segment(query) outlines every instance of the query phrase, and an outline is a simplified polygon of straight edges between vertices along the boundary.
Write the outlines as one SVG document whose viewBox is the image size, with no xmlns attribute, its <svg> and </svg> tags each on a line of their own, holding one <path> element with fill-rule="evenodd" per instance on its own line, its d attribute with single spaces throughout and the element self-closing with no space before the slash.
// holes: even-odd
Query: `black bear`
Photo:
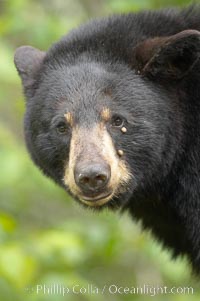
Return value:
<svg viewBox="0 0 200 301">
<path fill-rule="evenodd" d="M 48 176 L 61 186 L 83 205 L 96 209 L 105 208 L 129 210 L 134 219 L 141 220 L 144 228 L 149 230 L 167 247 L 172 249 L 174 255 L 187 254 L 195 270 L 200 272 L 200 6 L 193 6 L 182 10 L 172 9 L 117 15 L 98 20 L 94 20 L 72 31 L 55 44 L 46 52 L 27 46 L 23 46 L 17 49 L 15 55 L 15 64 L 22 81 L 27 102 L 24 127 L 27 147 L 35 164 Z"/>
</svg>

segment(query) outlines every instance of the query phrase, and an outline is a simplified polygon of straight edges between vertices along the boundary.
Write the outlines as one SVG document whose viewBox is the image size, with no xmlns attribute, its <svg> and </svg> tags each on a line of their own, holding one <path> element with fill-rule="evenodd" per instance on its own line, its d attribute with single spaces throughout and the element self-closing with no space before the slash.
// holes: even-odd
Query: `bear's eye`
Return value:
<svg viewBox="0 0 200 301">
<path fill-rule="evenodd" d="M 124 123 L 124 119 L 120 116 L 116 115 L 112 117 L 111 121 L 111 125 L 114 127 L 122 127 Z"/>
<path fill-rule="evenodd" d="M 60 122 L 56 127 L 58 133 L 61 134 L 65 134 L 68 130 L 68 125 L 67 127 L 66 123 L 62 122 Z"/>
</svg>

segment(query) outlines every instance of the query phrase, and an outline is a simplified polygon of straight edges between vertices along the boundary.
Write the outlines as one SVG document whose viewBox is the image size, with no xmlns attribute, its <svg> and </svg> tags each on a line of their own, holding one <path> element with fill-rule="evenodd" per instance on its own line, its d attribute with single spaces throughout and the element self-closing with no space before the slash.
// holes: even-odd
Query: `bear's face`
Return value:
<svg viewBox="0 0 200 301">
<path fill-rule="evenodd" d="M 168 109 L 166 105 L 166 93 L 162 92 L 162 98 L 160 98 L 161 90 L 148 83 L 134 72 L 124 66 L 116 65 L 112 68 L 95 63 L 83 61 L 71 66 L 57 66 L 52 71 L 48 66 L 42 76 L 41 82 L 34 95 L 27 105 L 27 110 L 25 120 L 25 131 L 28 148 L 34 160 L 46 174 L 52 177 L 61 185 L 71 192 L 77 199 L 90 206 L 101 206 L 112 200 L 112 204 L 119 205 L 126 201 L 127 197 L 137 186 L 151 178 L 161 163 L 162 152 L 165 145 L 165 138 L 162 133 L 168 125 Z"/>
<path fill-rule="evenodd" d="M 96 61 L 90 58 L 89 54 L 77 57 L 72 63 L 66 58 L 65 62 L 62 57 L 57 57 L 52 63 L 45 53 L 30 47 L 19 48 L 15 57 L 15 62 L 22 79 L 27 100 L 27 108 L 25 118 L 25 134 L 27 146 L 34 161 L 44 173 L 52 178 L 74 196 L 78 200 L 84 204 L 95 208 L 108 206 L 113 208 L 124 205 L 130 198 L 135 190 L 140 190 L 155 182 L 166 174 L 171 166 L 175 155 L 180 134 L 179 125 L 181 117 L 177 110 L 176 95 L 173 89 L 168 91 L 155 81 L 149 80 L 145 73 L 151 73 L 154 77 L 157 72 L 162 79 L 161 66 L 165 66 L 164 75 L 172 74 L 165 57 L 169 53 L 174 61 L 174 53 L 168 38 L 163 50 L 158 47 L 157 43 L 164 44 L 163 39 L 145 43 L 146 53 L 140 44 L 135 51 L 135 57 L 138 61 L 134 68 L 122 63 L 109 63 Z M 154 57 L 160 60 L 154 64 L 153 50 L 160 53 Z M 142 76 L 135 72 L 136 66 L 141 70 Z M 178 74 L 179 69 L 176 64 L 174 70 Z M 167 46 L 171 52 L 164 52 Z M 191 32 L 194 37 L 198 34 Z"/>
</svg>

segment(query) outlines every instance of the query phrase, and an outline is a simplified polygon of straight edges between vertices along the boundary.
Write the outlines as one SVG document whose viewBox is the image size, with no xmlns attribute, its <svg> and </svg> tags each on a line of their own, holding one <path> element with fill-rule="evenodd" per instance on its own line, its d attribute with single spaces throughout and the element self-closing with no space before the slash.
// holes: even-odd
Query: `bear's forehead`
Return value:
<svg viewBox="0 0 200 301">
<path fill-rule="evenodd" d="M 59 64 L 51 68 L 51 66 L 47 66 L 44 79 L 50 83 L 54 82 L 54 86 L 59 84 L 62 88 L 66 87 L 70 92 L 74 92 L 80 90 L 80 89 L 90 91 L 93 89 L 97 90 L 106 84 L 107 82 L 112 80 L 112 73 L 108 71 L 100 64 L 93 62 L 78 62 L 72 66 L 71 64 L 59 65 Z"/>
<path fill-rule="evenodd" d="M 70 111 L 79 111 L 83 114 L 86 109 L 89 113 L 94 110 L 98 110 L 107 103 L 107 107 L 111 103 L 111 99 L 113 90 L 113 82 L 112 75 L 101 66 L 97 64 L 91 63 L 83 63 L 70 66 L 62 66 L 52 69 L 46 71 L 44 78 L 43 83 L 39 92 L 39 96 L 43 96 L 46 101 L 47 106 L 52 103 L 56 107 L 62 109 L 66 108 Z"/>
<path fill-rule="evenodd" d="M 71 114 L 76 122 L 85 122 L 85 120 L 95 121 L 100 119 L 103 115 L 106 120 L 106 114 L 108 108 L 111 113 L 121 112 L 124 114 L 128 114 L 133 107 L 139 107 L 141 112 L 143 109 L 143 103 L 149 99 L 149 96 L 154 96 L 150 98 L 156 99 L 156 94 L 144 84 L 143 80 L 133 72 L 127 69 L 122 73 L 118 73 L 106 66 L 92 62 L 76 62 L 76 64 L 59 66 L 59 64 L 46 70 L 42 86 L 37 96 L 41 103 L 41 97 L 44 101 L 44 110 L 49 112 L 49 110 L 54 117 L 55 114 L 60 116 L 69 113 Z"/>
<path fill-rule="evenodd" d="M 62 66 L 58 64 L 57 66 L 47 68 L 44 73 L 43 88 L 47 94 L 47 98 L 51 98 L 61 99 L 68 98 L 68 101 L 74 106 L 82 103 L 85 101 L 87 102 L 92 99 L 93 105 L 95 99 L 97 104 L 102 102 L 105 96 L 112 99 L 114 95 L 118 94 L 119 97 L 125 98 L 126 94 L 132 93 L 132 95 L 142 94 L 148 88 L 139 77 L 135 73 L 135 72 L 127 68 L 117 70 L 113 70 L 111 66 L 106 66 L 98 63 L 90 62 L 78 62 L 72 66 L 67 64 Z"/>
</svg>

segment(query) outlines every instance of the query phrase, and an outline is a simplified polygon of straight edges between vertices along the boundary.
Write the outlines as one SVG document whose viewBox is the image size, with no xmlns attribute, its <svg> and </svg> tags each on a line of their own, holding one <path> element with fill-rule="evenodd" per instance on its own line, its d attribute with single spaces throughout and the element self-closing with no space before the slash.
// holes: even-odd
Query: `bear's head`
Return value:
<svg viewBox="0 0 200 301">
<path fill-rule="evenodd" d="M 90 45 L 81 51 L 77 52 L 77 45 L 68 49 L 67 40 L 55 44 L 47 53 L 28 46 L 23 46 L 17 49 L 15 56 L 15 63 L 22 81 L 27 101 L 25 119 L 25 135 L 27 146 L 33 160 L 41 169 L 47 175 L 72 194 L 74 198 L 86 205 L 96 208 L 109 206 L 113 208 L 122 206 L 129 201 L 134 192 L 143 190 L 164 178 L 171 168 L 182 138 L 182 116 L 174 83 L 178 81 L 188 73 L 198 58 L 199 40 L 199 32 L 192 30 L 188 30 L 170 37 L 155 38 L 142 41 L 133 48 L 128 60 L 122 57 L 111 57 L 106 54 L 106 50 L 90 49 Z"/>
</svg>

